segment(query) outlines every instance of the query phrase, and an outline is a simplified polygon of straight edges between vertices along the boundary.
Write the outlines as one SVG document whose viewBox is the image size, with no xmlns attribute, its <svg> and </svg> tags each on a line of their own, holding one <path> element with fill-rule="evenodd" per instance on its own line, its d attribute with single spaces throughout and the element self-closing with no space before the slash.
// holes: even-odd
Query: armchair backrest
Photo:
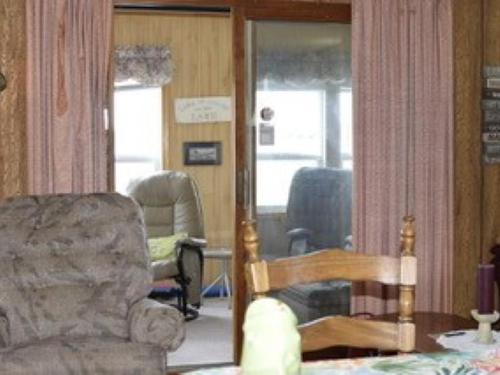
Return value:
<svg viewBox="0 0 500 375">
<path fill-rule="evenodd" d="M 299 228 L 309 229 L 312 233 L 310 243 L 315 249 L 332 248 L 343 248 L 346 237 L 352 234 L 351 229 L 352 176 L 352 171 L 325 167 L 305 167 L 298 170 L 292 179 L 287 207 L 287 231 Z"/>
<path fill-rule="evenodd" d="M 127 193 L 139 203 L 143 210 L 145 222 L 147 229 L 148 237 L 152 238 L 172 235 L 181 232 L 186 232 L 190 237 L 204 238 L 203 217 L 202 208 L 197 187 L 192 179 L 186 173 L 166 170 L 133 181 L 127 189 Z"/>
<path fill-rule="evenodd" d="M 20 344 L 58 335 L 73 336 L 107 336 L 128 337 L 127 315 L 131 305 L 149 294 L 152 280 L 142 215 L 137 204 L 130 199 L 114 193 L 81 195 L 69 194 L 12 198 L 0 203 L 0 315 L 8 324 L 2 338 L 5 345 Z"/>
</svg>

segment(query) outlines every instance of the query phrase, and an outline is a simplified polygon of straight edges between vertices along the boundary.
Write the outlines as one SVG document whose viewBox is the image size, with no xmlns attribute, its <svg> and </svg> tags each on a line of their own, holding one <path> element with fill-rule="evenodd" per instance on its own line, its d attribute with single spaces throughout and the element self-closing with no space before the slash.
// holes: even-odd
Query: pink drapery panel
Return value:
<svg viewBox="0 0 500 375">
<path fill-rule="evenodd" d="M 26 0 L 28 53 L 27 64 L 27 82 L 28 104 L 27 113 L 28 168 L 29 192 L 34 194 L 105 191 L 107 181 L 106 162 L 107 144 L 104 114 L 108 93 L 112 21 L 112 0 L 54 0 L 48 1 Z"/>
<path fill-rule="evenodd" d="M 404 214 L 412 214 L 416 217 L 418 272 L 416 295 L 416 310 L 451 312 L 452 304 L 453 197 L 453 128 L 452 17 L 451 0 L 353 0 L 353 7 L 354 166 L 353 225 L 354 248 L 370 253 L 390 255 L 399 255 L 399 232 Z M 354 311 L 387 312 L 397 310 L 397 290 L 368 284 L 356 289 L 356 293 L 367 295 L 353 297 Z"/>
</svg>

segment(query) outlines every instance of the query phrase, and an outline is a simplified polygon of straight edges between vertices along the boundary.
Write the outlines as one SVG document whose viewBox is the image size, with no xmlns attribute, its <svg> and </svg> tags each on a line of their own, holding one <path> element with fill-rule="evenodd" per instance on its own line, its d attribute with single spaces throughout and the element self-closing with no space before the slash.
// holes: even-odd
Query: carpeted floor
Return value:
<svg viewBox="0 0 500 375">
<path fill-rule="evenodd" d="M 198 318 L 192 321 L 186 322 L 186 339 L 179 349 L 174 352 L 168 354 L 167 361 L 169 369 L 182 370 L 209 364 L 231 363 L 233 359 L 232 330 L 232 316 L 233 310 L 228 308 L 228 304 L 227 299 L 221 299 L 217 298 L 205 298 Z"/>
</svg>

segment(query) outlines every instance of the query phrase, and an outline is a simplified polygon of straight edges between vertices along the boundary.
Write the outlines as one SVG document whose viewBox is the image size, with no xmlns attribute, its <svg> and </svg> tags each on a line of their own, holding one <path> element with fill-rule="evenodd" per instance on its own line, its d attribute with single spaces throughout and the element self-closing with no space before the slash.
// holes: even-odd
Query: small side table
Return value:
<svg viewBox="0 0 500 375">
<path fill-rule="evenodd" d="M 230 277 L 228 273 L 229 269 L 229 262 L 232 256 L 232 251 L 226 248 L 214 249 L 207 248 L 203 250 L 204 259 L 211 259 L 216 260 L 221 262 L 222 268 L 221 272 L 211 284 L 204 289 L 201 295 L 203 297 L 207 294 L 209 290 L 215 286 L 215 285 L 220 284 L 219 295 L 221 299 L 224 295 L 224 291 L 227 296 L 228 300 L 228 308 L 231 308 L 231 282 Z"/>
</svg>

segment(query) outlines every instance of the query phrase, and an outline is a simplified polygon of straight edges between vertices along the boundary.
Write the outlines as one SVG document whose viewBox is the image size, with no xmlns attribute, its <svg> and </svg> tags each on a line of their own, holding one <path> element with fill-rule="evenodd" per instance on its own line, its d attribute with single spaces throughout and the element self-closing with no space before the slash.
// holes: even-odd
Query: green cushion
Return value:
<svg viewBox="0 0 500 375">
<path fill-rule="evenodd" d="M 181 232 L 167 237 L 161 237 L 148 239 L 148 243 L 150 252 L 150 256 L 152 261 L 165 260 L 175 256 L 175 246 L 178 240 L 182 240 L 188 237 L 187 233 Z"/>
</svg>

